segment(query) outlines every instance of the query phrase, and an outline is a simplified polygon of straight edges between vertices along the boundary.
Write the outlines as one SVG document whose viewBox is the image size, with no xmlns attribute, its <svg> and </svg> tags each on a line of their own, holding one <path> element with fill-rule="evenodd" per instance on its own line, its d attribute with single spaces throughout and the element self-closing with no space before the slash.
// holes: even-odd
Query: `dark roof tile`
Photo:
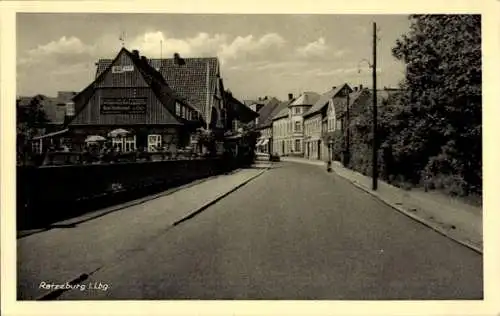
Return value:
<svg viewBox="0 0 500 316">
<path fill-rule="evenodd" d="M 209 85 L 213 95 L 219 75 L 219 63 L 217 57 L 207 57 L 205 58 L 182 58 L 184 64 L 177 64 L 174 58 L 160 59 L 148 59 L 149 64 L 157 71 L 161 74 L 170 88 L 177 93 L 179 97 L 184 99 L 190 104 L 197 108 L 204 118 L 207 112 L 207 104 L 208 85 Z M 111 63 L 112 59 L 100 59 L 97 64 L 97 69 L 96 76 L 99 76 Z M 208 71 L 208 84 L 207 86 L 207 69 Z"/>
<path fill-rule="evenodd" d="M 258 128 L 262 127 L 263 123 L 265 125 L 269 123 L 269 120 L 273 119 L 272 118 L 272 114 L 276 107 L 280 104 L 279 100 L 273 97 L 265 101 L 264 105 L 259 111 L 259 121 L 257 127 Z"/>
</svg>

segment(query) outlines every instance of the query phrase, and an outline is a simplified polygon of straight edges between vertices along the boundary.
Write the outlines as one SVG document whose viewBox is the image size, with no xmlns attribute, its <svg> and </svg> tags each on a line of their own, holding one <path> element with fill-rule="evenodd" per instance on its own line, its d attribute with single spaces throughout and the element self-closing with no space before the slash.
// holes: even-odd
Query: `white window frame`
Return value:
<svg viewBox="0 0 500 316">
<path fill-rule="evenodd" d="M 121 138 L 113 138 L 112 141 L 112 147 L 115 148 L 115 144 L 118 148 L 117 149 L 118 152 L 123 152 L 124 150 L 124 146 L 123 139 Z"/>
<path fill-rule="evenodd" d="M 176 101 L 175 108 L 175 112 L 177 116 L 181 116 L 181 104 L 177 102 Z"/>
<path fill-rule="evenodd" d="M 123 144 L 124 152 L 131 152 L 136 150 L 136 136 L 134 135 L 132 136 L 130 136 L 123 138 Z"/>
<path fill-rule="evenodd" d="M 342 123 L 341 119 L 337 119 L 336 122 L 335 130 L 342 130 Z"/>
<path fill-rule="evenodd" d="M 301 126 L 300 121 L 295 121 L 294 124 L 294 132 L 301 132 Z"/>
<path fill-rule="evenodd" d="M 32 145 L 32 151 L 35 153 L 41 153 L 42 151 L 42 147 L 40 141 L 41 140 L 34 140 L 36 141 L 32 141 L 31 147 Z"/>
<path fill-rule="evenodd" d="M 148 152 L 154 152 L 156 151 L 154 148 L 155 146 L 159 148 L 162 144 L 162 135 L 158 134 L 149 134 L 147 140 L 148 138 Z"/>
</svg>

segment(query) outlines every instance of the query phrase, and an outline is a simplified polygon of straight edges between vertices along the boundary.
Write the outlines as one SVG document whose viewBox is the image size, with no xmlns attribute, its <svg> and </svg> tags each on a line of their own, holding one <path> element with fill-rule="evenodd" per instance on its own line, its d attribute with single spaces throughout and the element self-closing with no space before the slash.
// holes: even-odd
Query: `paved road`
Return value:
<svg viewBox="0 0 500 316">
<path fill-rule="evenodd" d="M 272 169 L 195 217 L 169 230 L 119 260 L 108 264 L 84 283 L 88 285 L 85 291 L 74 290 L 62 295 L 59 299 L 381 299 L 482 299 L 482 256 L 413 221 L 351 185 L 346 181 L 315 166 L 288 163 L 279 168 Z M 88 289 L 89 281 L 95 286 L 100 282 L 109 286 L 107 291 Z"/>
</svg>

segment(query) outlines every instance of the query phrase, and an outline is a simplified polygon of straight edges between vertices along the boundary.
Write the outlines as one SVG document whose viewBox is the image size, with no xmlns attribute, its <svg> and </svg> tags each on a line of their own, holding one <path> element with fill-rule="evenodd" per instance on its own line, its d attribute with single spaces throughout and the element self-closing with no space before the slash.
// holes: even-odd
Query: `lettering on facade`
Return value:
<svg viewBox="0 0 500 316">
<path fill-rule="evenodd" d="M 146 112 L 147 102 L 147 98 L 143 97 L 141 98 L 135 97 L 133 98 L 102 98 L 101 101 L 100 110 L 101 114 L 143 114 Z"/>
<path fill-rule="evenodd" d="M 134 69 L 133 65 L 126 65 L 124 66 L 112 66 L 112 73 L 120 73 L 133 71 Z"/>
</svg>

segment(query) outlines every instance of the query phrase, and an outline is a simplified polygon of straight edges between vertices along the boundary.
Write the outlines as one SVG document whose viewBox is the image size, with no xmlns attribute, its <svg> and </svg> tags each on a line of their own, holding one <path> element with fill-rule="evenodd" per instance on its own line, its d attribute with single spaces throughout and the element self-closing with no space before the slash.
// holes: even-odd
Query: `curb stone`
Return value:
<svg viewBox="0 0 500 316">
<path fill-rule="evenodd" d="M 437 223 L 426 219 L 416 215 L 400 206 L 394 204 L 381 197 L 375 192 L 371 191 L 355 181 L 353 181 L 341 175 L 336 172 L 336 174 L 349 181 L 356 187 L 369 194 L 375 197 L 385 204 L 389 206 L 410 218 L 430 228 L 444 236 L 457 242 L 477 252 L 478 253 L 483 254 L 483 250 L 482 247 L 461 236 L 457 236 L 457 234 L 454 234 Z"/>
<path fill-rule="evenodd" d="M 269 168 L 263 168 L 265 169 L 261 171 L 255 175 L 247 179 L 241 183 L 237 185 L 228 191 L 208 202 L 204 205 L 193 211 L 189 214 L 178 220 L 172 224 L 172 226 L 176 226 L 194 217 L 209 207 L 215 204 L 230 194 L 234 192 L 248 183 L 261 175 L 265 172 L 269 170 Z"/>
<path fill-rule="evenodd" d="M 442 235 L 480 254 L 483 254 L 483 247 L 465 237 L 455 234 L 451 231 L 443 227 L 446 223 L 439 223 L 430 219 L 432 218 L 427 219 L 415 214 L 411 211 L 407 210 L 402 207 L 383 198 L 376 192 L 370 190 L 355 180 L 350 179 L 349 177 L 341 174 L 338 170 L 338 168 L 346 168 L 337 163 L 335 167 L 332 168 L 335 174 L 351 183 L 357 188 L 371 195 L 390 207 L 412 219 L 428 227 Z M 303 162 L 296 160 L 290 160 L 289 162 L 303 163 L 312 165 L 321 166 L 315 163 Z"/>
</svg>

